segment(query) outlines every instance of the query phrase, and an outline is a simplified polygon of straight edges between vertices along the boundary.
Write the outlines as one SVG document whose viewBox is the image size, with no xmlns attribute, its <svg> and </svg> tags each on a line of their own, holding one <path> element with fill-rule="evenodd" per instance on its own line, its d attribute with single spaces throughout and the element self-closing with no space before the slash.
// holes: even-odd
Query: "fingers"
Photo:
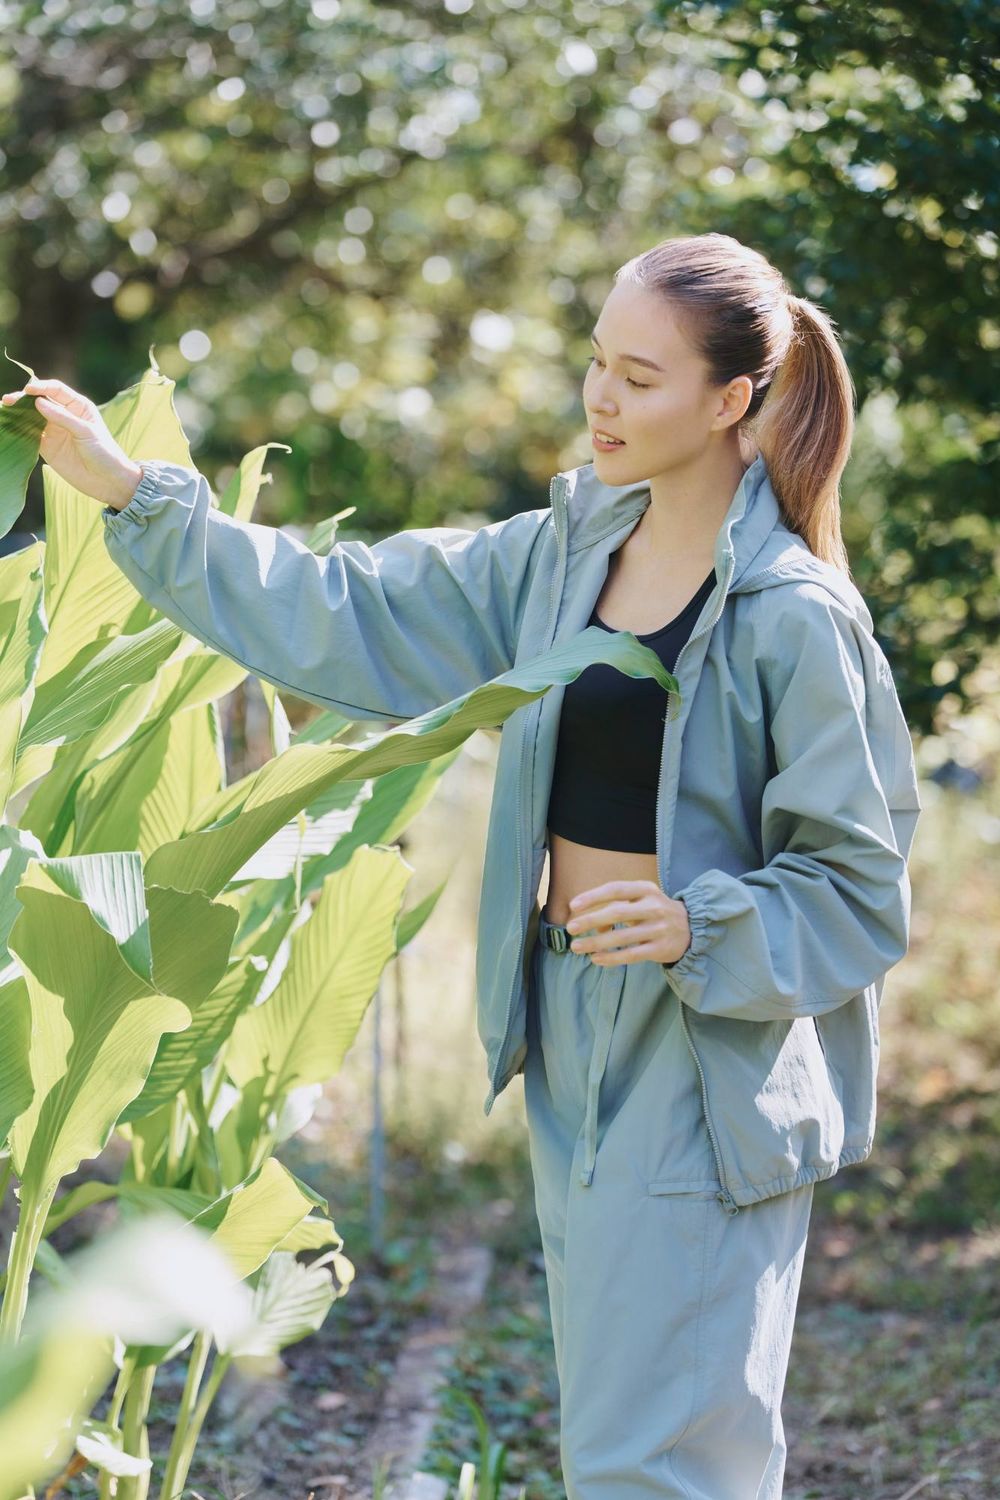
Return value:
<svg viewBox="0 0 1000 1500">
<path fill-rule="evenodd" d="M 51 395 L 36 394 L 35 408 L 49 423 L 65 429 L 79 437 L 93 437 L 93 428 L 89 419 L 91 414 L 87 408 L 81 411 L 79 405 L 87 399 L 80 397 L 75 406 L 62 402 Z M 34 385 L 31 382 L 25 391 L 4 394 L 0 399 L 4 406 L 13 406 L 21 396 L 35 394 Z"/>
<path fill-rule="evenodd" d="M 607 967 L 631 963 L 642 960 L 660 961 L 657 946 L 653 943 L 643 943 L 636 946 L 622 949 L 613 952 L 594 955 L 591 961 L 598 966 Z"/>
<path fill-rule="evenodd" d="M 80 438 L 94 438 L 94 428 L 88 418 L 72 408 L 48 397 L 40 396 L 36 400 L 36 408 L 44 418 L 55 426 L 63 429 Z"/>
<path fill-rule="evenodd" d="M 600 902 L 613 900 L 617 898 L 636 899 L 643 896 L 661 892 L 658 883 L 648 880 L 620 880 L 606 883 L 591 890 L 580 893 L 572 898 L 569 904 L 573 912 L 580 912 Z"/>
<path fill-rule="evenodd" d="M 91 415 L 94 407 L 90 399 L 68 386 L 65 382 L 55 379 L 40 379 L 34 378 L 25 382 L 21 390 L 2 397 L 5 404 L 15 401 L 22 395 L 29 394 L 44 397 L 60 405 L 64 406 L 78 416 Z"/>
<path fill-rule="evenodd" d="M 571 943 L 571 951 L 598 955 L 602 955 L 626 945 L 630 947 L 637 942 L 655 938 L 659 933 L 659 929 L 655 924 L 629 923 L 625 927 L 609 929 L 594 935 L 574 939 Z"/>
<path fill-rule="evenodd" d="M 571 932 L 584 930 L 597 926 L 603 926 L 619 920 L 634 921 L 641 917 L 651 915 L 656 909 L 647 898 L 638 897 L 630 901 L 620 900 L 588 910 L 576 910 L 566 925 Z"/>
</svg>

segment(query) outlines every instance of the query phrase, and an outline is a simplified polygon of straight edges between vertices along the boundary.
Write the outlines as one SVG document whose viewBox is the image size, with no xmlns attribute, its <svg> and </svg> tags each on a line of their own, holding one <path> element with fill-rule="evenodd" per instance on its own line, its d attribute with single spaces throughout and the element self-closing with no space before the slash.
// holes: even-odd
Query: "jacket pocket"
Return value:
<svg viewBox="0 0 1000 1500">
<path fill-rule="evenodd" d="M 708 1103 L 727 1180 L 760 1187 L 793 1176 L 803 1168 L 824 1168 L 836 1165 L 843 1147 L 845 1130 L 844 1109 L 836 1074 L 828 1064 L 818 1027 L 813 1016 L 765 1022 L 740 1020 L 687 1011 L 688 1023 L 704 1072 Z"/>
</svg>

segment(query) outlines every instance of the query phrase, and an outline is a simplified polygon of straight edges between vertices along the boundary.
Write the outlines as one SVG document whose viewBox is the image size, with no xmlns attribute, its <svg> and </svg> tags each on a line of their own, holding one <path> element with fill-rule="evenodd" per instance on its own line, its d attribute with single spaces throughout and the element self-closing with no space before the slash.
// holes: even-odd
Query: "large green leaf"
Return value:
<svg viewBox="0 0 1000 1500">
<path fill-rule="evenodd" d="M 420 930 L 432 913 L 447 883 L 445 880 L 413 907 L 400 915 L 397 928 L 396 951 L 401 952 Z"/>
<path fill-rule="evenodd" d="M 283 875 L 269 872 L 276 866 L 283 869 L 306 843 L 317 831 L 311 819 L 313 804 L 266 841 L 239 870 L 224 894 L 239 903 L 240 925 L 234 944 L 234 952 L 242 952 L 260 926 L 273 920 L 274 914 L 296 906 L 309 891 L 301 887 L 297 893 L 294 864 Z M 320 853 L 301 853 L 302 882 L 307 880 L 310 869 L 349 831 L 361 808 L 369 800 L 379 783 L 367 779 L 359 782 L 344 780 L 329 788 L 324 795 L 325 808 L 322 827 L 325 846 Z M 192 832 L 202 825 L 197 819 L 187 831 Z M 301 817 L 307 822 L 303 831 L 298 824 Z M 275 856 L 274 866 L 269 855 L 273 852 Z M 237 789 L 236 800 L 244 794 Z M 264 869 L 270 873 L 252 873 Z"/>
<path fill-rule="evenodd" d="M 73 819 L 75 790 L 81 776 L 91 764 L 127 741 L 155 700 L 158 679 L 153 678 L 126 692 L 112 707 L 107 718 L 87 736 L 64 743 L 48 743 L 20 750 L 16 763 L 11 795 L 33 786 L 33 790 L 19 818 L 22 827 L 31 827 L 44 842 L 50 855 L 73 854 L 73 849 L 62 845 Z"/>
<path fill-rule="evenodd" d="M 8 978 L 0 984 L 0 1145 L 5 1141 L 15 1120 L 30 1106 L 34 1091 L 29 1058 L 32 1025 L 31 1002 L 26 982 L 23 976 L 11 972 Z"/>
<path fill-rule="evenodd" d="M 274 1250 L 341 1250 L 344 1241 L 326 1215 L 308 1212 L 316 1202 L 316 1195 L 271 1157 L 261 1170 L 235 1189 L 216 1197 L 182 1188 L 164 1188 L 142 1182 L 83 1182 L 55 1201 L 45 1221 L 46 1236 L 84 1209 L 115 1198 L 138 1215 L 175 1214 L 190 1224 L 202 1217 L 199 1227 L 219 1230 L 229 1224 L 218 1245 L 238 1273 L 244 1261 L 225 1248 L 245 1231 L 250 1215 L 270 1221 L 270 1229 L 258 1230 L 258 1249 L 246 1259 L 248 1266 L 279 1231 L 282 1221 L 293 1220 L 290 1228 L 274 1242 Z"/>
<path fill-rule="evenodd" d="M 17 749 L 25 720 L 30 714 L 35 690 L 34 679 L 46 634 L 46 624 L 43 605 L 42 544 L 36 544 L 0 561 L 0 808 L 6 804 L 14 778 Z"/>
<path fill-rule="evenodd" d="M 49 855 L 92 852 L 82 840 L 79 847 L 75 825 L 77 795 L 87 803 L 87 816 L 103 817 L 106 798 L 122 821 L 113 827 L 105 820 L 106 848 L 138 848 L 130 832 L 144 811 L 116 796 L 114 783 L 122 768 L 144 753 L 144 740 L 174 715 L 214 702 L 246 677 L 245 669 L 212 651 L 202 650 L 193 637 L 188 636 L 155 677 L 128 690 L 118 701 L 100 726 L 82 739 L 58 746 L 44 746 L 24 752 L 17 764 L 14 791 L 40 777 L 20 817 L 21 826 L 33 828 L 44 841 Z"/>
<path fill-rule="evenodd" d="M 77 790 L 75 806 L 74 852 L 79 853 L 125 848 L 136 849 L 144 858 L 162 844 L 182 835 L 195 810 L 220 790 L 225 778 L 224 757 L 220 760 L 215 708 L 211 705 L 161 718 L 155 729 L 117 751 L 85 774 Z"/>
<path fill-rule="evenodd" d="M 336 1231 L 333 1223 L 330 1219 L 316 1215 L 310 1215 L 287 1234 L 277 1247 L 278 1250 L 296 1253 L 300 1251 L 307 1250 L 336 1248 L 339 1252 L 343 1244 L 343 1239 Z"/>
<path fill-rule="evenodd" d="M 162 847 L 148 859 L 148 878 L 185 890 L 198 889 L 215 896 L 257 848 L 335 781 L 382 775 L 403 766 L 430 761 L 456 748 L 477 729 L 495 727 L 559 683 L 566 684 L 595 662 L 604 662 L 633 677 L 653 677 L 666 689 L 678 691 L 677 679 L 665 669 L 657 654 L 628 632 L 611 633 L 590 626 L 573 639 L 446 704 L 366 742 L 362 747 L 293 745 L 287 751 L 221 794 L 219 822 Z"/>
<path fill-rule="evenodd" d="M 255 953 L 234 961 L 209 996 L 193 1005 L 192 1023 L 183 1031 L 164 1034 L 160 1039 L 155 1059 L 141 1093 L 122 1112 L 118 1123 L 125 1124 L 142 1118 L 169 1103 L 178 1096 L 193 1077 L 209 1064 L 230 1036 L 239 1016 L 252 1005 L 267 973 L 266 963 Z M 283 933 L 281 924 L 276 923 L 266 936 L 276 947 Z"/>
<path fill-rule="evenodd" d="M 325 743 L 335 739 L 352 727 L 353 721 L 344 717 L 333 710 L 323 710 L 300 729 L 293 734 L 292 739 L 294 743 Z"/>
<path fill-rule="evenodd" d="M 148 1186 L 123 1190 L 124 1200 L 154 1214 L 164 1207 L 178 1211 L 191 1225 L 210 1232 L 209 1244 L 223 1254 L 233 1274 L 243 1279 L 254 1274 L 304 1221 L 317 1225 L 310 1212 L 319 1205 L 325 1212 L 327 1202 L 273 1158 L 267 1159 L 262 1166 L 232 1190 L 192 1211 L 199 1201 L 198 1195 Z M 129 1348 L 129 1355 L 141 1369 L 162 1363 L 177 1350 L 162 1344 L 138 1344 Z M 337 1238 L 329 1220 L 326 1239 Z"/>
<path fill-rule="evenodd" d="M 21 906 L 15 890 L 30 862 L 45 854 L 35 837 L 6 823 L 0 826 L 0 1143 L 4 1142 L 15 1119 L 30 1105 L 34 1091 L 29 1062 L 29 1053 L 32 1023 L 30 998 L 25 980 L 8 950 L 7 940 Z"/>
<path fill-rule="evenodd" d="M 300 1340 L 321 1326 L 334 1301 L 348 1290 L 353 1274 L 353 1267 L 346 1257 L 333 1252 L 307 1265 L 297 1261 L 295 1254 L 279 1251 L 271 1255 L 261 1274 L 253 1294 L 253 1326 L 246 1329 L 238 1338 L 220 1345 L 220 1352 L 238 1357 L 257 1357 L 276 1354 L 285 1347 Z M 340 1278 L 344 1285 L 336 1289 L 327 1268 L 329 1262 L 339 1263 L 338 1272 L 350 1272 Z"/>
<path fill-rule="evenodd" d="M 33 705 L 20 737 L 21 751 L 46 743 L 62 743 L 82 737 L 101 725 L 132 688 L 153 678 L 182 642 L 184 632 L 161 618 L 136 635 L 120 635 L 94 649 L 92 644 L 84 647 L 62 669 L 36 688 Z"/>
<path fill-rule="evenodd" d="M 274 990 L 263 1003 L 245 1011 L 238 1020 L 225 1054 L 226 1067 L 234 1082 L 241 1086 L 265 1074 L 272 1105 L 300 1085 L 322 1083 L 337 1072 L 353 1040 L 387 961 L 396 952 L 395 925 L 404 890 L 413 871 L 396 851 L 361 847 L 346 867 L 327 876 L 310 919 L 292 935 L 290 957 Z"/>
<path fill-rule="evenodd" d="M 119 633 L 136 634 L 163 618 L 140 596 L 105 548 L 100 504 L 68 484 L 49 465 L 43 465 L 46 523 L 46 607 L 50 628 L 40 670 L 41 683 L 58 674 L 76 657 L 80 642 L 101 641 Z M 157 457 L 193 467 L 189 445 L 172 404 L 173 382 L 160 373 L 153 357 L 138 383 L 123 390 L 99 407 L 106 426 L 125 453 L 134 460 Z"/>
<path fill-rule="evenodd" d="M 309 1216 L 315 1207 L 327 1208 L 327 1203 L 272 1156 L 246 1181 L 208 1206 L 190 1221 L 193 1225 L 211 1231 L 210 1242 L 224 1253 L 235 1274 L 244 1279 L 261 1266 L 294 1228 Z"/>
<path fill-rule="evenodd" d="M 39 447 L 46 420 L 30 398 L 23 397 L 16 403 L 0 406 L 0 536 L 7 536 L 24 507 L 28 480 L 38 460 Z M 33 379 L 33 375 L 28 366 L 22 366 Z"/>
<path fill-rule="evenodd" d="M 442 776 L 460 755 L 460 746 L 451 751 L 428 762 L 402 766 L 381 776 L 375 781 L 371 798 L 361 805 L 350 830 L 341 836 L 327 853 L 312 857 L 303 867 L 301 889 L 303 897 L 318 889 L 330 872 L 345 867 L 357 849 L 364 845 L 393 844 L 434 795 Z M 330 794 L 329 789 L 311 804 L 309 811 L 315 815 Z"/>
<path fill-rule="evenodd" d="M 152 886 L 144 890 L 139 855 L 106 854 L 30 864 L 16 890 L 22 907 L 10 934 L 9 946 L 21 964 L 31 998 L 33 1025 L 28 1059 L 35 1097 L 14 1123 L 10 1138 L 16 1167 L 26 1189 L 41 1196 L 84 1159 L 98 1155 L 123 1109 L 141 1090 L 163 1033 L 184 1029 L 191 1021 L 191 1005 L 212 991 L 224 971 L 236 919 L 232 908 L 199 895 Z"/>
<path fill-rule="evenodd" d="M 25 870 L 32 860 L 44 857 L 44 850 L 38 840 L 32 833 L 8 824 L 0 824 L 0 977 L 7 977 L 2 973 L 11 963 L 7 945 L 7 940 L 15 919 L 22 907 L 16 895 L 16 888 Z"/>
<path fill-rule="evenodd" d="M 244 457 L 218 500 L 218 509 L 236 519 L 245 521 L 251 519 L 261 485 L 271 482 L 271 475 L 262 473 L 269 449 L 277 449 L 289 453 L 293 451 L 287 444 L 271 441 L 250 450 Z"/>
</svg>

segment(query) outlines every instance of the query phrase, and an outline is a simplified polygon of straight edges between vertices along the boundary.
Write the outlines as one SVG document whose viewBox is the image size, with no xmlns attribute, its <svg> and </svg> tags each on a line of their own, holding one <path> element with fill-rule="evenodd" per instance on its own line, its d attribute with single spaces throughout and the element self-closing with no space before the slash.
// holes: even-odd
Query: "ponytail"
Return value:
<svg viewBox="0 0 1000 1500">
<path fill-rule="evenodd" d="M 849 561 L 841 532 L 840 479 L 850 454 L 854 428 L 854 386 L 829 317 L 810 301 L 789 295 L 788 300 L 792 326 L 788 349 L 761 406 L 754 429 L 754 440 L 764 458 L 771 484 L 781 503 L 789 527 L 801 535 L 815 555 L 850 575 Z"/>
</svg>

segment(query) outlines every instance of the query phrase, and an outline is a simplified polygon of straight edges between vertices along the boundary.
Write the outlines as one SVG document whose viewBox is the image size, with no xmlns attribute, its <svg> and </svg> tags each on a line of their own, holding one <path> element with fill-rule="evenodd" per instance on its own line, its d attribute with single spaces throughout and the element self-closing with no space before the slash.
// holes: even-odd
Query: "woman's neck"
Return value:
<svg viewBox="0 0 1000 1500">
<path fill-rule="evenodd" d="M 650 479 L 651 501 L 635 530 L 638 554 L 678 561 L 704 558 L 711 561 L 717 536 L 747 467 L 736 453 L 724 453 L 710 465 L 702 463 L 696 471 L 680 472 L 671 470 Z"/>
</svg>

